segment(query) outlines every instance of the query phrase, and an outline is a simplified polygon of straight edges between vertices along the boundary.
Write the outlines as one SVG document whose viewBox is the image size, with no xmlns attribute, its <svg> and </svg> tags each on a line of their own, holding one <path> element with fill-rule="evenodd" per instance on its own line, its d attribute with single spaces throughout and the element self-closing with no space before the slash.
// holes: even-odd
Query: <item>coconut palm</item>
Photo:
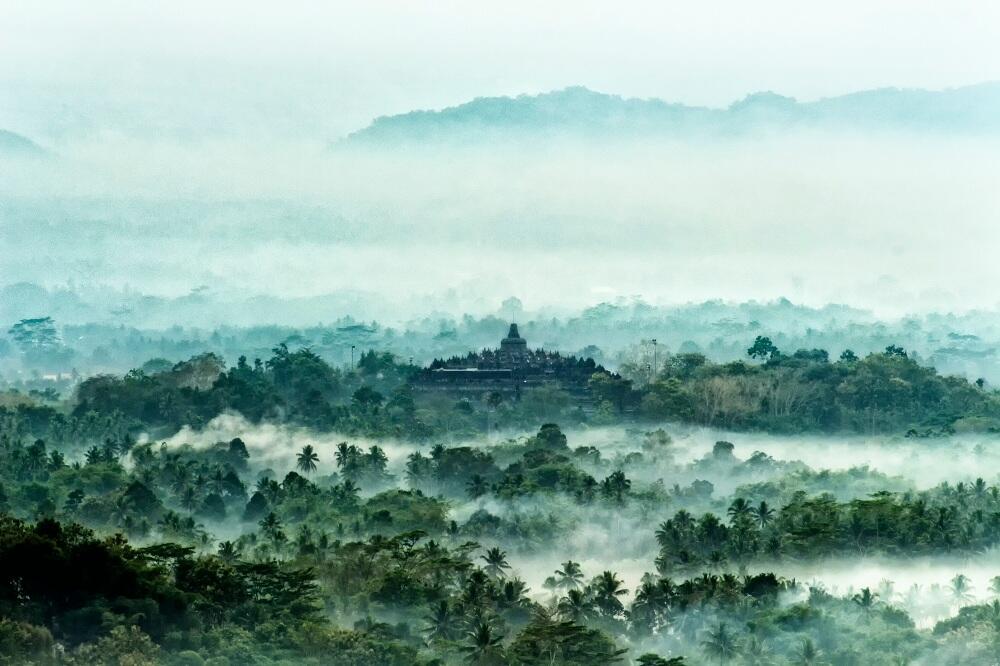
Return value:
<svg viewBox="0 0 1000 666">
<path fill-rule="evenodd" d="M 710 660 L 713 660 L 721 664 L 729 663 L 738 656 L 738 644 L 735 637 L 724 623 L 719 623 L 715 629 L 708 631 L 705 638 L 701 644 L 704 651 Z"/>
<path fill-rule="evenodd" d="M 460 618 L 446 600 L 441 600 L 433 606 L 430 614 L 424 618 L 428 625 L 424 630 L 429 640 L 452 640 L 458 635 L 459 631 Z"/>
<path fill-rule="evenodd" d="M 496 578 L 500 578 L 505 576 L 504 570 L 511 568 L 506 559 L 506 552 L 497 547 L 494 547 L 487 550 L 485 554 L 481 558 L 487 564 L 484 568 L 488 574 Z"/>
<path fill-rule="evenodd" d="M 803 666 L 811 666 L 819 662 L 820 656 L 820 652 L 815 646 L 811 639 L 805 638 L 796 653 L 794 663 Z"/>
<path fill-rule="evenodd" d="M 305 474 L 309 474 L 316 471 L 317 467 L 316 463 L 320 460 L 312 445 L 305 445 L 297 456 L 297 468 Z"/>
<path fill-rule="evenodd" d="M 275 513 L 271 512 L 258 523 L 262 532 L 268 537 L 276 551 L 280 549 L 280 545 L 286 540 L 286 536 L 281 528 L 281 523 Z"/>
<path fill-rule="evenodd" d="M 565 597 L 560 598 L 557 604 L 557 613 L 562 620 L 578 623 L 582 623 L 592 617 L 594 612 L 594 603 L 590 596 L 586 591 L 579 589 L 569 589 Z"/>
<path fill-rule="evenodd" d="M 197 493 L 193 487 L 188 487 L 181 493 L 181 504 L 183 508 L 189 512 L 193 512 L 197 505 Z"/>
<path fill-rule="evenodd" d="M 618 597 L 625 596 L 629 593 L 623 586 L 622 580 L 618 579 L 616 572 L 604 571 L 592 581 L 591 586 L 596 607 L 606 616 L 616 616 L 622 614 L 624 610 L 624 606 Z"/>
<path fill-rule="evenodd" d="M 959 601 L 966 601 L 972 598 L 972 587 L 969 578 L 962 574 L 957 574 L 951 581 L 950 589 L 954 598 Z"/>
<path fill-rule="evenodd" d="M 477 499 L 486 494 L 489 490 L 489 485 L 485 478 L 478 474 L 474 474 L 466 485 L 466 490 L 471 499 Z"/>
<path fill-rule="evenodd" d="M 869 587 L 864 587 L 860 593 L 854 595 L 852 599 L 866 615 L 869 613 L 875 608 L 878 603 L 878 594 L 872 592 Z"/>
<path fill-rule="evenodd" d="M 220 543 L 218 547 L 218 554 L 220 558 L 227 563 L 231 563 L 235 561 L 239 558 L 239 551 L 233 542 L 227 540 Z"/>
<path fill-rule="evenodd" d="M 753 514 L 753 509 L 748 501 L 741 497 L 737 497 L 731 504 L 727 510 L 727 513 L 731 520 L 731 522 L 735 522 L 742 518 L 748 517 Z"/>
<path fill-rule="evenodd" d="M 566 589 L 577 589 L 582 587 L 583 573 L 580 564 L 568 559 L 567 561 L 562 564 L 562 568 L 555 571 L 557 584 L 558 587 Z"/>
<path fill-rule="evenodd" d="M 770 666 L 773 662 L 771 654 L 765 643 L 755 636 L 750 636 L 744 643 L 742 649 L 742 658 L 741 663 L 747 666 Z"/>
<path fill-rule="evenodd" d="M 760 504 L 752 509 L 752 513 L 755 520 L 760 529 L 764 529 L 773 519 L 775 513 L 774 509 L 769 506 L 766 501 L 761 501 Z"/>
<path fill-rule="evenodd" d="M 487 621 L 479 620 L 466 635 L 467 644 L 459 648 L 466 656 L 467 661 L 474 664 L 485 661 L 489 658 L 495 656 L 499 653 L 502 636 L 497 634 Z"/>
</svg>

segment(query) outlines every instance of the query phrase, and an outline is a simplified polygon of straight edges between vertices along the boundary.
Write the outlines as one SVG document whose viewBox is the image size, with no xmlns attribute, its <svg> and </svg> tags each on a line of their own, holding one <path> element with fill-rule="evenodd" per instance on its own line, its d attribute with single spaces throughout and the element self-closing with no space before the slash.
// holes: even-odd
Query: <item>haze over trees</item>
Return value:
<svg viewBox="0 0 1000 666">
<path fill-rule="evenodd" d="M 997 666 L 1000 649 L 1000 266 L 990 250 L 999 246 L 1000 64 L 999 5 L 795 3 L 311 3 L 309 7 L 237 3 L 34 3 L 0 5 L 0 666 Z"/>
</svg>

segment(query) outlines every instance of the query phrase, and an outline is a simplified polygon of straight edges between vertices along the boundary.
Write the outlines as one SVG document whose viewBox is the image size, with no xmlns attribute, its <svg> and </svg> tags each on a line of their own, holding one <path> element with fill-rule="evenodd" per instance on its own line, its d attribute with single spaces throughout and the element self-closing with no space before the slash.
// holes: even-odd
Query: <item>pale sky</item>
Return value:
<svg viewBox="0 0 1000 666">
<path fill-rule="evenodd" d="M 722 107 L 752 91 L 769 89 L 806 100 L 881 86 L 944 88 L 1000 79 L 1000 2 L 960 0 L 802 2 L 798 0 L 665 2 L 513 1 L 486 4 L 463 1 L 407 2 L 178 2 L 6 0 L 0 8 L 0 126 L 46 138 L 93 130 L 208 132 L 272 131 L 336 137 L 366 124 L 374 116 L 457 104 L 476 96 L 540 92 L 575 85 L 626 95 Z"/>
</svg>

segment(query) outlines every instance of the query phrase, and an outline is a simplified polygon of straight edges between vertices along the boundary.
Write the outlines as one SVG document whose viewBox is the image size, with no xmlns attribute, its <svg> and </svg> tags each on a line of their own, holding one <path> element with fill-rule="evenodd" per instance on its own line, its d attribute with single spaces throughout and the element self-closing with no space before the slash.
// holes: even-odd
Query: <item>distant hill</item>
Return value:
<svg viewBox="0 0 1000 666">
<path fill-rule="evenodd" d="M 653 99 L 625 98 L 577 87 L 536 95 L 478 98 L 464 104 L 435 111 L 417 111 L 375 119 L 368 127 L 346 137 L 345 143 L 371 143 L 464 139 L 476 134 L 484 137 L 522 134 L 533 135 L 609 136 L 622 135 L 683 135 L 687 134 L 732 135 L 806 127 L 851 129 L 912 130 L 981 134 L 1000 132 L 1000 81 L 940 91 L 888 88 L 866 91 L 805 103 L 771 92 L 754 93 L 724 109 L 690 106 Z"/>
<path fill-rule="evenodd" d="M 45 150 L 29 139 L 21 135 L 8 131 L 0 129 L 0 156 L 41 156 L 45 155 Z"/>
</svg>

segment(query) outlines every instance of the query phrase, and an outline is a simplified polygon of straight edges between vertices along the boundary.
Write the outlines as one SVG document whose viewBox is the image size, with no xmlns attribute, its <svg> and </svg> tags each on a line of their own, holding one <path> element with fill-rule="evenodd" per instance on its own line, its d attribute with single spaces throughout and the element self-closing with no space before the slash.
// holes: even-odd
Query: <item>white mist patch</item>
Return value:
<svg viewBox="0 0 1000 666">
<path fill-rule="evenodd" d="M 188 445 L 198 448 L 204 448 L 219 442 L 226 442 L 239 437 L 245 444 L 255 468 L 271 468 L 281 476 L 296 468 L 296 456 L 306 444 L 313 446 L 319 456 L 316 474 L 320 476 L 337 472 L 335 452 L 338 443 L 345 442 L 366 449 L 372 446 L 378 446 L 384 451 L 388 459 L 388 471 L 396 475 L 402 472 L 408 455 L 421 447 L 412 443 L 389 439 L 374 440 L 336 433 L 319 433 L 310 429 L 269 423 L 253 424 L 238 413 L 230 412 L 214 417 L 203 429 L 195 430 L 187 426 L 165 441 L 168 448 Z"/>
<path fill-rule="evenodd" d="M 802 586 L 801 595 L 805 595 L 808 587 L 818 587 L 835 596 L 853 596 L 866 587 L 879 596 L 876 601 L 905 609 L 919 627 L 931 627 L 935 622 L 955 615 L 962 606 L 990 602 L 1000 596 L 991 589 L 993 577 L 1000 576 L 1000 552 L 993 551 L 964 558 L 939 556 L 908 558 L 875 557 L 835 558 L 806 563 L 784 562 L 752 566 L 751 572 L 777 572 L 785 578 L 794 578 Z M 956 587 L 953 581 L 959 575 L 965 577 L 964 587 Z"/>
<path fill-rule="evenodd" d="M 866 466 L 890 476 L 900 476 L 912 481 L 918 489 L 927 489 L 945 481 L 953 484 L 961 481 L 970 482 L 981 476 L 988 484 L 1000 480 L 1000 436 L 993 434 L 967 434 L 938 438 L 906 438 L 897 436 L 805 435 L 786 436 L 738 432 L 665 423 L 664 428 L 673 440 L 672 455 L 677 464 L 690 463 L 710 455 L 717 440 L 734 443 L 734 455 L 739 460 L 745 460 L 758 450 L 780 461 L 800 461 L 814 470 L 843 470 Z M 593 446 L 607 457 L 641 450 L 642 430 L 654 430 L 656 425 L 628 430 L 618 427 L 567 430 L 570 447 Z M 650 469 L 644 473 L 653 479 L 660 470 Z"/>
</svg>

